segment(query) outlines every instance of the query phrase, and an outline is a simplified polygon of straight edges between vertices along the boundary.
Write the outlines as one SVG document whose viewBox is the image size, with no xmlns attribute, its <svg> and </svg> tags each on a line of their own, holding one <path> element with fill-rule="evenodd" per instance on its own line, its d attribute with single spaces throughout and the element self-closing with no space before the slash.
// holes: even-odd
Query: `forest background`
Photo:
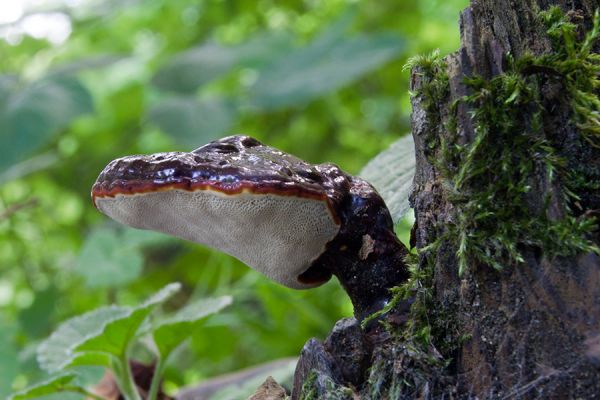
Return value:
<svg viewBox="0 0 600 400">
<path fill-rule="evenodd" d="M 65 319 L 106 304 L 136 304 L 169 282 L 180 281 L 185 288 L 168 306 L 176 309 L 191 299 L 228 294 L 233 296 L 233 305 L 209 321 L 169 363 L 164 387 L 171 395 L 181 387 L 214 376 L 278 358 L 298 355 L 304 343 L 311 337 L 323 339 L 338 319 L 352 314 L 351 304 L 335 280 L 313 291 L 294 291 L 274 284 L 229 256 L 161 235 L 124 228 L 108 220 L 93 207 L 89 194 L 92 183 L 107 162 L 123 155 L 177 150 L 188 151 L 217 138 L 242 132 L 313 163 L 332 162 L 355 174 L 373 157 L 410 130 L 409 72 L 402 68 L 409 57 L 439 49 L 444 55 L 459 47 L 458 12 L 468 4 L 467 0 L 295 1 L 216 0 L 212 1 L 157 0 L 99 1 L 95 0 L 29 1 L 0 2 L 0 398 L 45 377 L 34 357 L 37 345 Z M 406 242 L 411 222 L 409 217 L 396 227 Z M 136 358 L 150 363 L 151 354 L 135 348 Z"/>
</svg>

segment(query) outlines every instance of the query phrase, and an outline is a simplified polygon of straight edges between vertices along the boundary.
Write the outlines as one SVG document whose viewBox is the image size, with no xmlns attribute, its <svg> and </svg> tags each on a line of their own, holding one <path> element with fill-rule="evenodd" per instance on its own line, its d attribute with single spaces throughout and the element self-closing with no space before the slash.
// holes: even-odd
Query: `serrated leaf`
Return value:
<svg viewBox="0 0 600 400">
<path fill-rule="evenodd" d="M 201 143 L 206 143 L 219 137 L 228 132 L 236 117 L 235 107 L 225 100 L 216 98 L 198 100 L 189 96 L 175 96 L 166 99 L 152 107 L 148 115 L 149 121 L 174 138 L 177 142 L 190 147 L 196 147 Z"/>
<path fill-rule="evenodd" d="M 73 388 L 72 382 L 77 376 L 71 373 L 67 373 L 56 376 L 31 386 L 10 396 L 8 400 L 17 400 L 36 399 L 43 396 L 66 391 L 70 391 L 69 389 Z"/>
<path fill-rule="evenodd" d="M 231 304 L 232 300 L 231 296 L 224 296 L 218 298 L 204 299 L 196 301 L 188 305 L 171 318 L 166 318 L 158 324 L 153 327 L 153 338 L 160 355 L 164 361 L 172 351 L 191 335 L 201 322 L 208 316 L 218 312 L 227 306 Z"/>
<path fill-rule="evenodd" d="M 362 170 L 358 175 L 370 183 L 375 187 L 386 203 L 389 209 L 395 223 L 402 219 L 410 208 L 408 199 L 412 189 L 416 165 L 414 144 L 412 136 L 410 134 L 397 141 L 370 161 Z"/>
<path fill-rule="evenodd" d="M 132 341 L 136 336 L 138 329 L 145 319 L 154 309 L 158 305 L 165 301 L 182 288 L 179 283 L 172 283 L 163 288 L 140 305 L 131 309 L 127 314 L 112 320 L 103 326 L 102 331 L 92 336 L 88 336 L 85 340 L 74 347 L 74 351 L 85 353 L 89 352 L 109 354 L 119 358 L 126 354 Z"/>
<path fill-rule="evenodd" d="M 67 126 L 77 117 L 93 110 L 92 100 L 88 91 L 74 77 L 59 76 L 36 82 L 19 91 L 15 91 L 8 95 L 0 106 L 0 171 L 13 164 L 32 155 L 37 150 L 48 143 L 59 131 Z"/>
<path fill-rule="evenodd" d="M 364 74 L 386 63 L 398 55 L 403 46 L 401 38 L 394 34 L 376 34 L 348 37 L 345 32 L 352 19 L 347 15 L 304 47 L 295 49 L 282 55 L 260 71 L 259 78 L 251 89 L 250 104 L 256 107 L 266 109 L 275 109 L 305 103 L 342 87 Z"/>
<path fill-rule="evenodd" d="M 54 373 L 63 369 L 72 361 L 75 356 L 74 348 L 78 345 L 84 342 L 87 338 L 97 335 L 103 331 L 104 327 L 107 323 L 130 313 L 131 309 L 127 307 L 111 306 L 105 306 L 76 317 L 70 319 L 61 324 L 52 334 L 50 337 L 41 343 L 37 350 L 37 359 L 41 368 L 50 373 Z"/>
</svg>

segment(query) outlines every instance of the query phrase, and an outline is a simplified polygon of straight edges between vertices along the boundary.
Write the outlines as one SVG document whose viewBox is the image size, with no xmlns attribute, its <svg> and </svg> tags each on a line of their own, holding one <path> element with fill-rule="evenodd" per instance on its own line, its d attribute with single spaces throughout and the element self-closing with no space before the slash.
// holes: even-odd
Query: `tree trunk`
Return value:
<svg viewBox="0 0 600 400">
<path fill-rule="evenodd" d="M 600 234 L 593 218 L 600 215 L 600 125 L 598 113 L 598 42 L 592 42 L 594 13 L 600 4 L 597 0 L 566 1 L 534 0 L 473 0 L 460 19 L 462 49 L 443 60 L 427 57 L 415 60 L 411 90 L 416 94 L 413 100 L 413 133 L 416 149 L 417 168 L 411 201 L 416 217 L 414 233 L 421 276 L 412 287 L 416 300 L 408 327 L 391 312 L 384 320 L 386 329 L 364 334 L 352 320 L 340 321 L 324 345 L 312 339 L 304 348 L 296 373 L 293 398 L 398 398 L 592 398 L 600 395 Z M 560 7 L 562 14 L 557 10 L 540 14 L 554 5 Z"/>
</svg>

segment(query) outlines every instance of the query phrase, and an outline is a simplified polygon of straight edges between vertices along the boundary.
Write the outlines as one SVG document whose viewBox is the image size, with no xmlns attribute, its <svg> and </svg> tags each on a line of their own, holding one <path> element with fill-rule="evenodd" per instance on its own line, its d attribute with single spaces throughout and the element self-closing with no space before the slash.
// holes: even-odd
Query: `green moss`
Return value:
<svg viewBox="0 0 600 400">
<path fill-rule="evenodd" d="M 316 371 L 312 370 L 309 375 L 304 381 L 301 392 L 300 399 L 303 400 L 317 400 L 317 395 L 315 385 L 317 379 L 317 375 Z"/>
<path fill-rule="evenodd" d="M 423 337 L 418 341 L 429 344 L 427 328 L 416 325 L 427 315 L 427 307 L 431 301 L 432 297 L 432 293 L 431 289 L 432 283 L 433 269 L 431 265 L 423 269 L 419 263 L 419 256 L 410 252 L 405 259 L 405 263 L 410 273 L 409 279 L 400 286 L 396 287 L 390 289 L 392 295 L 391 299 L 384 308 L 370 315 L 361 322 L 363 329 L 370 323 L 375 320 L 379 319 L 393 310 L 404 301 L 412 297 L 415 301 L 411 307 L 411 318 L 408 320 L 409 328 L 402 332 L 411 332 L 410 337 Z M 421 327 L 426 329 L 420 332 Z M 386 323 L 383 319 L 381 323 Z"/>
<path fill-rule="evenodd" d="M 548 28 L 547 32 L 552 44 L 554 52 L 548 55 L 528 60 L 532 65 L 546 68 L 561 76 L 565 88 L 569 95 L 573 114 L 573 121 L 580 130 L 584 138 L 595 147 L 600 147 L 600 100 L 596 93 L 600 86 L 600 55 L 592 52 L 593 47 L 600 37 L 600 10 L 596 11 L 592 29 L 587 33 L 582 41 L 577 40 L 578 27 L 567 19 L 559 8 L 555 6 L 540 14 Z"/>
<path fill-rule="evenodd" d="M 447 65 L 437 50 L 427 55 L 420 55 L 410 58 L 405 65 L 404 69 L 414 70 L 421 79 L 418 91 L 410 94 L 421 97 L 421 105 L 426 112 L 428 125 L 429 125 L 428 134 L 424 139 L 426 144 L 426 156 L 431 157 L 436 148 L 439 148 L 441 135 L 439 130 L 444 127 L 441 113 L 438 107 L 449 94 L 449 77 L 446 71 Z"/>
<path fill-rule="evenodd" d="M 447 93 L 448 79 L 443 62 L 431 56 L 414 59 L 410 66 L 418 66 L 423 76 L 423 87 L 419 91 L 435 139 L 428 139 L 428 147 L 435 147 L 437 153 L 428 156 L 442 175 L 449 199 L 455 208 L 455 217 L 439 240 L 455 243 L 460 276 L 464 273 L 469 265 L 485 264 L 501 270 L 505 265 L 523 262 L 522 248 L 527 247 L 540 248 L 546 257 L 568 256 L 583 252 L 600 253 L 600 249 L 586 237 L 595 227 L 594 220 L 573 217 L 568 210 L 569 198 L 575 197 L 582 188 L 593 190 L 600 184 L 566 170 L 565 163 L 544 133 L 543 120 L 548 115 L 542 103 L 541 85 L 548 76 L 559 77 L 572 111 L 572 121 L 578 127 L 582 137 L 593 146 L 600 146 L 600 100 L 595 92 L 600 88 L 600 56 L 590 51 L 600 37 L 600 15 L 596 12 L 593 27 L 581 41 L 577 41 L 577 26 L 569 22 L 558 8 L 552 8 L 541 15 L 547 26 L 553 49 L 553 53 L 537 57 L 528 55 L 516 61 L 508 57 L 508 67 L 506 72 L 489 80 L 474 76 L 464 81 L 471 94 L 459 100 L 471 110 L 475 136 L 468 145 L 457 145 L 456 117 L 448 116 L 443 135 L 436 135 L 434 128 L 442 119 L 438 104 L 442 104 Z M 561 177 L 564 183 L 558 199 L 546 198 L 543 209 L 534 210 L 530 205 L 539 201 L 529 197 L 529 193 L 555 184 Z M 566 209 L 564 218 L 549 216 L 548 207 L 553 200 L 562 203 Z M 458 108 L 456 102 L 450 109 L 451 114 Z"/>
<path fill-rule="evenodd" d="M 326 390 L 326 393 L 321 393 L 317 387 L 318 373 L 314 370 L 312 370 L 304 382 L 302 388 L 300 398 L 302 400 L 352 400 L 354 392 L 350 388 L 336 384 L 334 381 L 327 377 L 322 377 L 325 379 L 324 386 Z"/>
<path fill-rule="evenodd" d="M 431 383 L 433 378 L 441 376 L 448 363 L 432 346 L 432 329 L 436 329 L 435 321 L 430 320 L 434 306 L 432 286 L 434 260 L 432 248 L 423 249 L 417 254 L 410 254 L 406 256 L 405 262 L 411 272 L 409 280 L 402 285 L 391 289 L 393 295 L 392 299 L 385 308 L 369 317 L 367 321 L 363 321 L 363 327 L 374 319 L 378 319 L 392 311 L 403 301 L 412 298 L 413 302 L 407 324 L 403 327 L 393 326 L 384 319 L 380 321 L 392 335 L 396 336 L 396 340 L 383 352 L 387 355 L 378 359 L 371 368 L 365 391 L 367 398 L 413 398 L 425 383 Z"/>
<path fill-rule="evenodd" d="M 362 392 L 364 398 L 373 399 L 384 399 L 417 398 L 422 393 L 422 389 L 426 384 L 433 393 L 436 387 L 443 379 L 445 364 L 438 353 L 430 347 L 425 347 L 410 340 L 406 340 L 385 346 L 378 355 L 370 371 L 366 386 Z"/>
<path fill-rule="evenodd" d="M 500 270 L 505 265 L 523 262 L 522 247 L 540 248 L 546 257 L 566 256 L 588 252 L 600 253 L 600 249 L 586 237 L 596 227 L 593 220 L 573 217 L 568 209 L 569 197 L 578 196 L 570 187 L 565 162 L 544 134 L 543 119 L 548 116 L 542 104 L 541 85 L 548 75 L 559 75 L 572 111 L 572 119 L 585 139 L 594 146 L 600 145 L 600 101 L 594 91 L 599 88 L 600 58 L 590 50 L 599 37 L 600 15 L 596 13 L 593 28 L 580 43 L 576 41 L 576 25 L 567 21 L 557 7 L 541 14 L 548 26 L 548 33 L 554 48 L 551 54 L 535 57 L 528 55 L 517 61 L 508 59 L 508 72 L 488 80 L 477 77 L 467 79 L 466 84 L 473 93 L 462 100 L 471 109 L 475 132 L 475 139 L 466 146 L 458 147 L 454 153 L 457 169 L 444 177 L 452 183 L 451 201 L 456 208 L 456 222 L 450 225 L 446 239 L 451 239 L 457 246 L 457 256 L 460 275 L 472 264 L 486 264 Z M 529 192 L 553 185 L 562 179 L 563 183 L 559 199 L 546 198 L 544 209 L 533 210 L 529 205 L 540 201 L 529 197 Z M 563 204 L 566 210 L 564 218 L 549 217 L 548 206 L 553 200 Z"/>
</svg>

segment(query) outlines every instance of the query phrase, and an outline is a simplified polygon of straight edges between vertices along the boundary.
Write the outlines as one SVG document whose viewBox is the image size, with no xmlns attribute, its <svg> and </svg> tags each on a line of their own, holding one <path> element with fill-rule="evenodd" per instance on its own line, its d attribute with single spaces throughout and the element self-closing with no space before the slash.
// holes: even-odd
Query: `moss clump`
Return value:
<svg viewBox="0 0 600 400">
<path fill-rule="evenodd" d="M 444 127 L 442 115 L 438 107 L 449 94 L 449 77 L 446 71 L 447 67 L 445 61 L 441 58 L 438 50 L 426 55 L 420 55 L 410 58 L 403 69 L 414 70 L 418 76 L 422 79 L 418 91 L 411 95 L 421 97 L 421 105 L 426 112 L 427 116 L 427 122 L 429 126 L 427 137 L 425 139 L 426 146 L 425 151 L 427 157 L 432 157 L 435 149 L 439 148 L 441 135 L 441 131 Z"/>
<path fill-rule="evenodd" d="M 594 146 L 600 146 L 600 101 L 596 93 L 600 86 L 600 55 L 590 52 L 600 37 L 600 14 L 596 12 L 593 27 L 581 41 L 577 41 L 577 26 L 569 22 L 559 9 L 554 7 L 540 15 L 547 25 L 553 53 L 536 57 L 528 55 L 516 61 L 507 56 L 507 72 L 488 80 L 480 77 L 466 78 L 465 83 L 472 93 L 451 106 L 450 111 L 454 113 L 459 103 L 465 104 L 471 111 L 476 136 L 466 145 L 457 144 L 456 118 L 450 116 L 447 120 L 444 133 L 437 139 L 428 141 L 428 147 L 436 146 L 438 153 L 429 157 L 441 173 L 451 202 L 455 208 L 454 218 L 434 246 L 444 241 L 455 244 L 460 276 L 471 265 L 484 264 L 500 270 L 506 265 L 523 262 L 522 248 L 540 248 L 547 257 L 568 256 L 583 252 L 600 252 L 599 248 L 586 237 L 596 228 L 594 220 L 574 217 L 568 207 L 580 188 L 591 190 L 598 187 L 598 183 L 567 170 L 565 160 L 560 157 L 544 131 L 544 119 L 548 116 L 541 93 L 544 81 L 551 78 L 560 80 L 572 112 L 571 118 L 585 140 Z M 431 123 L 440 126 L 441 114 L 435 107 L 443 102 L 448 90 L 448 78 L 441 60 L 430 57 L 414 59 L 410 66 L 418 66 L 425 79 L 419 92 Z M 539 199 L 530 198 L 530 193 L 551 187 L 562 180 L 562 189 L 544 199 L 544 206 L 535 210 L 532 204 L 539 204 Z M 548 209 L 552 202 L 561 204 L 565 209 L 562 218 L 549 214 Z"/>
<path fill-rule="evenodd" d="M 319 377 L 318 371 L 312 370 L 304 382 L 302 388 L 300 396 L 301 400 L 353 400 L 353 393 L 352 389 L 337 384 L 328 377 L 324 376 Z M 320 378 L 322 381 L 318 382 Z"/>
<path fill-rule="evenodd" d="M 461 100 L 470 107 L 475 128 L 475 139 L 466 146 L 455 146 L 453 151 L 456 168 L 444 177 L 449 182 L 451 200 L 456 209 L 456 221 L 450 225 L 445 239 L 451 239 L 457 246 L 459 274 L 463 273 L 469 264 L 485 264 L 500 270 L 504 265 L 523 262 L 522 247 L 540 248 L 546 257 L 565 256 L 588 252 L 600 253 L 600 249 L 586 237 L 596 228 L 593 219 L 575 218 L 568 208 L 570 198 L 578 196 L 569 187 L 570 173 L 565 168 L 566 162 L 562 159 L 544 131 L 544 120 L 549 114 L 543 105 L 542 86 L 546 79 L 559 77 L 572 111 L 571 117 L 583 137 L 594 146 L 600 143 L 599 99 L 595 92 L 599 87 L 600 57 L 590 51 L 600 36 L 600 14 L 596 13 L 593 28 L 580 43 L 576 41 L 576 25 L 569 23 L 557 7 L 541 14 L 548 26 L 548 34 L 554 47 L 552 54 L 536 57 L 528 55 L 517 61 L 509 59 L 507 72 L 488 80 L 479 77 L 467 78 L 466 84 L 472 93 Z M 542 209 L 533 209 L 531 204 L 539 204 L 539 199 L 531 199 L 530 191 L 553 193 L 541 188 L 549 188 L 562 181 L 566 181 L 552 194 L 548 194 Z M 564 207 L 564 216 L 549 215 L 548 208 L 553 201 Z"/>
<path fill-rule="evenodd" d="M 429 324 L 422 323 L 427 317 L 433 297 L 431 287 L 432 287 L 433 265 L 427 264 L 424 268 L 420 266 L 418 254 L 409 253 L 405 259 L 405 263 L 410 273 L 409 279 L 401 285 L 390 289 L 392 296 L 390 302 L 383 308 L 377 312 L 370 315 L 361 322 L 363 329 L 373 321 L 378 319 L 392 311 L 403 302 L 410 298 L 413 298 L 413 303 L 410 310 L 411 316 L 401 334 L 404 335 L 404 339 L 414 341 L 425 346 L 429 346 L 430 329 Z M 388 330 L 393 333 L 392 326 Z M 386 324 L 385 319 L 380 322 Z M 426 252 L 420 252 L 422 255 Z"/>
<path fill-rule="evenodd" d="M 453 327 L 449 327 L 447 317 L 444 321 L 443 330 L 451 330 L 442 334 L 435 320 L 442 321 L 442 317 L 431 319 L 435 306 L 432 288 L 433 284 L 433 263 L 435 259 L 430 249 L 423 249 L 417 254 L 410 254 L 406 257 L 405 262 L 411 273 L 409 280 L 402 285 L 392 289 L 393 296 L 391 301 L 380 311 L 369 317 L 367 321 L 362 321 L 364 326 L 392 311 L 403 301 L 412 298 L 413 302 L 407 324 L 401 327 L 393 326 L 384 319 L 380 321 L 395 338 L 384 346 L 375 357 L 366 384 L 361 393 L 366 398 L 372 399 L 387 398 L 417 398 L 426 390 L 433 392 L 447 385 L 451 379 L 445 373 L 449 363 L 433 344 L 432 337 L 440 338 L 440 350 L 447 355 L 456 349 L 453 339 L 449 348 L 445 337 L 454 337 L 456 333 Z"/>
<path fill-rule="evenodd" d="M 433 348 L 429 351 L 424 351 L 418 346 L 411 342 L 405 342 L 401 345 L 395 344 L 384 346 L 375 356 L 375 361 L 370 371 L 366 387 L 361 393 L 361 398 L 372 399 L 403 399 L 422 398 L 425 392 L 435 393 L 446 387 L 448 380 L 444 375 L 444 365 L 439 354 Z"/>
<path fill-rule="evenodd" d="M 313 369 L 305 380 L 302 387 L 300 396 L 301 400 L 313 400 L 317 398 L 317 390 L 315 386 L 317 378 L 317 373 Z"/>
<path fill-rule="evenodd" d="M 578 27 L 567 19 L 559 7 L 555 6 L 539 14 L 548 28 L 547 33 L 551 41 L 554 52 L 537 58 L 531 57 L 525 60 L 531 67 L 545 69 L 547 73 L 552 73 L 560 77 L 569 97 L 573 113 L 572 119 L 579 129 L 584 138 L 593 146 L 600 147 L 600 100 L 596 92 L 600 89 L 600 55 L 592 52 L 593 47 L 598 41 L 600 37 L 600 10 L 596 11 L 592 29 L 585 36 L 583 41 L 577 41 L 577 35 Z"/>
</svg>

